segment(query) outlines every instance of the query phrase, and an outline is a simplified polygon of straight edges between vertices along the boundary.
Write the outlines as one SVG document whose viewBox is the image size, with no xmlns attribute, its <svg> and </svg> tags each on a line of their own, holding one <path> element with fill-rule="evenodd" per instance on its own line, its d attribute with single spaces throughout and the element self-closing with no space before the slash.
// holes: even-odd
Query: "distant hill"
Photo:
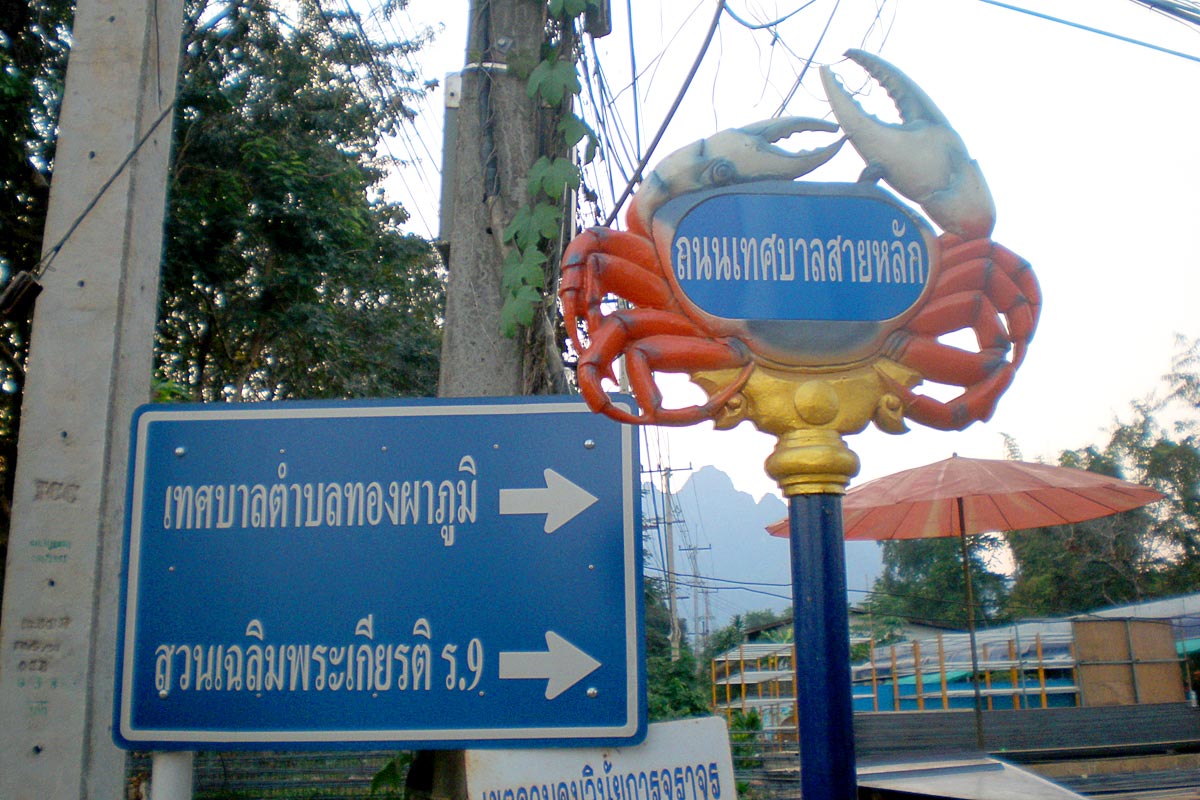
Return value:
<svg viewBox="0 0 1200 800">
<path fill-rule="evenodd" d="M 783 610 L 791 605 L 789 542 L 766 533 L 765 526 L 787 516 L 787 504 L 776 495 L 766 495 L 757 502 L 750 494 L 736 490 L 728 474 L 710 465 L 692 472 L 673 498 L 685 523 L 682 531 L 675 531 L 676 573 L 690 575 L 692 571 L 687 551 L 677 551 L 681 547 L 712 548 L 696 550 L 697 566 L 711 591 L 710 604 L 714 628 L 727 624 L 734 614 L 763 609 Z M 847 581 L 850 602 L 862 601 L 863 593 L 881 572 L 880 547 L 874 542 L 846 542 Z M 647 575 L 662 576 L 662 554 L 658 528 L 647 527 Z M 643 491 L 644 518 L 650 520 L 664 516 L 659 488 L 646 485 Z M 691 599 L 682 601 L 681 616 L 691 619 Z M 690 588 L 684 587 L 680 593 L 690 594 Z"/>
</svg>

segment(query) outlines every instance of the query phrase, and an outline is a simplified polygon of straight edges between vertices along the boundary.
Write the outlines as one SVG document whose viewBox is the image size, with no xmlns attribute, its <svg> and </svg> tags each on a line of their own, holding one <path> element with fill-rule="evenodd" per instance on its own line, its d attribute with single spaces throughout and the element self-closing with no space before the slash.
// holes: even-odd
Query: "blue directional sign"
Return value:
<svg viewBox="0 0 1200 800">
<path fill-rule="evenodd" d="M 701 312 L 723 319 L 851 322 L 881 322 L 901 316 L 916 304 L 931 279 L 930 243 L 934 237 L 928 223 L 888 193 L 874 185 L 766 181 L 677 197 L 656 215 L 674 229 L 671 245 L 672 274 L 682 292 Z"/>
<path fill-rule="evenodd" d="M 645 735 L 637 437 L 632 429 L 590 412 L 583 403 L 568 397 L 376 403 L 281 403 L 210 406 L 144 405 L 133 420 L 114 733 L 119 745 L 136 749 L 509 746 L 631 744 Z"/>
</svg>

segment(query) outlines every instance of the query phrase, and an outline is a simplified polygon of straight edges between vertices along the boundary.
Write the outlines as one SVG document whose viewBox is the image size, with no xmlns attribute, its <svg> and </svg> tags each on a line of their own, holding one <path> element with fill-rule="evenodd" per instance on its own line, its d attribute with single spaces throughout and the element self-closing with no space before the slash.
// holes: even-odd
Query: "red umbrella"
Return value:
<svg viewBox="0 0 1200 800">
<path fill-rule="evenodd" d="M 1028 529 L 1086 521 L 1137 508 L 1162 498 L 1162 494 L 1145 486 L 1083 470 L 1025 462 L 956 457 L 876 479 L 850 489 L 843 500 L 843 531 L 846 540 L 875 540 L 931 538 Z M 788 529 L 786 518 L 766 528 L 772 535 L 787 537 Z M 963 511 L 960 528 L 959 505 Z"/>
<path fill-rule="evenodd" d="M 869 481 L 848 491 L 843 502 L 844 536 L 850 540 L 916 539 L 966 535 L 997 531 L 1012 531 L 1082 522 L 1137 508 L 1162 498 L 1162 494 L 1148 487 L 1084 470 L 1015 461 L 955 457 Z"/>
<path fill-rule="evenodd" d="M 1081 522 L 1137 508 L 1160 499 L 1165 496 L 1149 487 L 1082 470 L 1016 461 L 963 458 L 955 457 L 876 479 L 850 489 L 843 499 L 843 531 L 847 540 L 880 540 L 961 537 L 972 661 L 975 666 L 974 615 L 967 536 L 986 532 L 1020 530 Z M 772 535 L 788 537 L 787 519 L 767 527 Z M 982 748 L 978 691 L 976 682 L 977 735 Z"/>
</svg>

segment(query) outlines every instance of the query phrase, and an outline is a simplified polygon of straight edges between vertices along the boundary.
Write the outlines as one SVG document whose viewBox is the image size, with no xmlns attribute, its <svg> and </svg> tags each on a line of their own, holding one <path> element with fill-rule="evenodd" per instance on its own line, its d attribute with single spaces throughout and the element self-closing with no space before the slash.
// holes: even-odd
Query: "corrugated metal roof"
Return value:
<svg viewBox="0 0 1200 800">
<path fill-rule="evenodd" d="M 734 662 L 743 661 L 751 662 L 773 656 L 791 658 L 793 650 L 793 643 L 746 643 L 733 648 L 715 657 L 713 661 L 722 662 L 727 661 Z"/>
</svg>

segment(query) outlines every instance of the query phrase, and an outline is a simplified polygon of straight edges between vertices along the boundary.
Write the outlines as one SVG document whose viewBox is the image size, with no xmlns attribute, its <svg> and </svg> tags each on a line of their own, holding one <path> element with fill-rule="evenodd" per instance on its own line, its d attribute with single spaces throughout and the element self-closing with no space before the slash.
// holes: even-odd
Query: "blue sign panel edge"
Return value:
<svg viewBox="0 0 1200 800">
<path fill-rule="evenodd" d="M 473 747 L 634 745 L 645 738 L 647 727 L 642 571 L 637 479 L 639 466 L 638 439 L 631 425 L 620 426 L 624 603 L 623 614 L 627 685 L 624 722 L 618 725 L 579 726 L 475 727 L 436 730 L 420 729 L 324 730 L 264 730 L 138 729 L 132 724 L 134 691 L 132 662 L 137 629 L 138 581 L 142 523 L 147 427 L 157 421 L 276 418 L 307 419 L 317 418 L 511 415 L 592 413 L 580 399 L 529 397 L 378 401 L 349 401 L 338 403 L 299 401 L 230 406 L 149 404 L 136 409 L 131 425 L 133 446 L 127 476 L 125 537 L 120 589 L 113 736 L 115 744 L 126 749 L 186 750 L 219 744 L 231 749 L 270 749 L 282 746 L 292 749 L 395 747 L 438 749 Z M 614 396 L 614 402 L 636 413 L 632 399 Z"/>
</svg>

